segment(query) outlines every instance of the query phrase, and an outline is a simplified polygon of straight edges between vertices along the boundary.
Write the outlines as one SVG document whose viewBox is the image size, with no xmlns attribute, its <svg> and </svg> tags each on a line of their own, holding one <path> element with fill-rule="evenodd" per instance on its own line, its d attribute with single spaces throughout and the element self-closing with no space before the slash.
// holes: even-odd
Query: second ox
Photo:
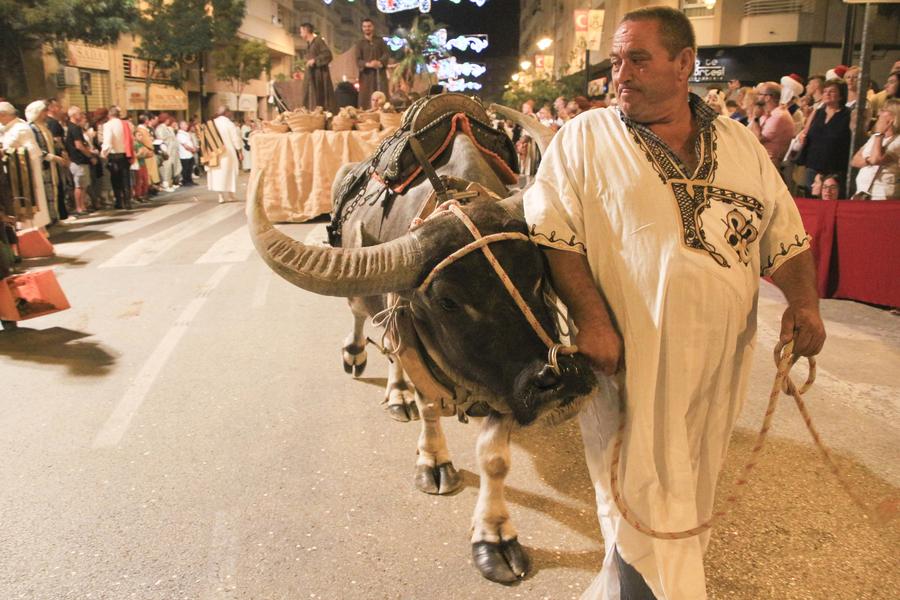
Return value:
<svg viewBox="0 0 900 600">
<path fill-rule="evenodd" d="M 519 194 L 508 197 L 507 185 L 516 163 L 510 142 L 488 125 L 488 116 L 479 102 L 458 93 L 423 99 L 410 108 L 401 130 L 384 142 L 371 160 L 348 168 L 335 193 L 331 247 L 306 245 L 279 232 L 266 217 L 259 194 L 248 209 L 254 245 L 269 266 L 286 280 L 310 292 L 348 298 L 355 324 L 343 350 L 345 368 L 359 376 L 366 363 L 364 323 L 374 317 L 388 329 L 385 341 L 394 351 L 386 392 L 392 417 L 402 420 L 422 416 L 415 471 L 415 486 L 427 494 L 450 494 L 463 484 L 453 465 L 440 422 L 441 415 L 483 418 L 477 444 L 480 490 L 472 521 L 472 552 L 475 565 L 484 577 L 496 582 L 510 584 L 525 576 L 530 565 L 503 497 L 504 479 L 510 467 L 509 436 L 518 428 L 541 422 L 556 423 L 574 415 L 597 382 L 587 361 L 579 355 L 558 353 L 556 320 L 546 304 L 547 275 L 541 252 L 528 238 Z M 551 134 L 536 121 L 498 107 L 520 123 L 544 149 Z"/>
</svg>

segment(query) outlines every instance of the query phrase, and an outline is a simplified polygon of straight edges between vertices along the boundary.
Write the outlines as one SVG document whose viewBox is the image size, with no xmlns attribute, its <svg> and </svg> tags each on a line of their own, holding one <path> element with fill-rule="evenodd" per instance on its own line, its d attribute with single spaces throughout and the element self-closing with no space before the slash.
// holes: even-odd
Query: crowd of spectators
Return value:
<svg viewBox="0 0 900 600">
<path fill-rule="evenodd" d="M 839 65 L 823 74 L 813 74 L 805 78 L 796 74 L 785 75 L 778 82 L 766 81 L 747 87 L 734 78 L 723 88 L 712 86 L 706 91 L 705 102 L 724 116 L 734 119 L 749 127 L 760 141 L 793 194 L 799 197 L 835 197 L 873 200 L 900 199 L 900 139 L 897 134 L 900 129 L 900 99 L 897 94 L 900 77 L 900 61 L 896 61 L 883 87 L 873 80 L 866 94 L 864 139 L 856 141 L 861 146 L 850 161 L 851 132 L 856 124 L 857 91 L 860 75 L 860 67 Z M 615 96 L 588 98 L 581 96 L 570 99 L 560 96 L 554 102 L 536 106 L 535 100 L 527 100 L 520 111 L 533 116 L 549 127 L 557 129 L 582 112 L 594 108 L 616 104 Z M 519 156 L 521 174 L 526 180 L 535 174 L 538 158 L 535 143 L 518 127 L 500 122 L 515 143 Z M 825 179 L 832 181 L 828 186 L 822 184 Z M 848 161 L 853 171 L 848 173 Z"/>
<path fill-rule="evenodd" d="M 178 122 L 172 114 L 146 112 L 130 117 L 116 105 L 87 112 L 75 104 L 64 109 L 55 98 L 36 100 L 21 110 L 0 98 L 0 151 L 4 160 L 0 173 L 0 255 L 11 252 L 13 261 L 17 260 L 17 230 L 36 228 L 49 237 L 48 226 L 58 223 L 70 223 L 80 217 L 105 209 L 131 209 L 134 203 L 146 203 L 154 196 L 172 192 L 183 186 L 194 186 L 194 177 L 201 175 L 199 158 L 198 119 Z M 20 180 L 20 165 L 14 176 L 10 176 L 11 161 L 27 156 L 26 186 Z M 13 204 L 14 193 L 21 195 L 34 207 L 30 211 L 16 210 Z M 241 129 L 245 145 L 253 128 L 249 118 Z M 245 158 L 244 170 L 249 170 L 249 160 Z"/>
</svg>

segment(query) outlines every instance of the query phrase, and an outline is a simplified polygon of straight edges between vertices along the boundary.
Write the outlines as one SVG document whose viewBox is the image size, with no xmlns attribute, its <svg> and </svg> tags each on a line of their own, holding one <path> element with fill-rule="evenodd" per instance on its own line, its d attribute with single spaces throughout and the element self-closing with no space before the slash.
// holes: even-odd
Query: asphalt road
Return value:
<svg viewBox="0 0 900 600">
<path fill-rule="evenodd" d="M 483 580 L 471 565 L 468 532 L 478 484 L 474 447 L 476 425 L 444 422 L 455 464 L 464 473 L 465 489 L 451 497 L 431 497 L 415 491 L 412 477 L 418 425 L 392 422 L 381 405 L 387 362 L 372 351 L 365 376 L 355 381 L 340 368 L 340 346 L 352 323 L 344 301 L 301 292 L 273 275 L 251 249 L 241 204 L 218 205 L 211 193 L 182 190 L 133 211 L 103 213 L 54 230 L 58 257 L 28 263 L 54 267 L 73 308 L 23 323 L 19 331 L 0 333 L 0 564 L 0 599 L 345 599 L 577 598 L 600 568 L 602 547 L 576 423 L 516 433 L 508 492 L 511 512 L 536 568 L 526 580 L 508 589 Z M 900 316 L 846 300 L 823 302 L 830 337 L 819 363 L 819 380 L 808 396 L 814 419 L 854 488 L 874 507 L 869 518 L 852 503 L 821 461 L 789 399 L 783 399 L 770 440 L 744 499 L 713 535 L 707 561 L 710 599 L 894 599 L 900 586 L 898 563 L 900 352 Z M 760 303 L 760 332 L 750 398 L 735 435 L 719 494 L 724 497 L 750 450 L 774 374 L 770 356 L 783 306 L 779 293 L 764 283 Z M 284 227 L 298 239 L 322 237 L 323 221 Z"/>
</svg>

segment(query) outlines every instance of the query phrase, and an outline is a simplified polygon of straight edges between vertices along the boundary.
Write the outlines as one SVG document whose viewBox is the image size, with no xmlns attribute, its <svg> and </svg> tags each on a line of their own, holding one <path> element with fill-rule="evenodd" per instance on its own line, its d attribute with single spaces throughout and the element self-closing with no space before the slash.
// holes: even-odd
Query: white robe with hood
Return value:
<svg viewBox="0 0 900 600">
<path fill-rule="evenodd" d="M 240 164 L 238 160 L 238 150 L 243 147 L 239 128 L 225 115 L 214 118 L 214 123 L 224 144 L 225 150 L 220 156 L 217 167 L 210 167 L 208 173 L 208 190 L 216 192 L 228 192 L 235 193 L 237 189 L 238 177 L 240 170 Z"/>
<path fill-rule="evenodd" d="M 29 125 L 23 120 L 16 118 L 5 126 L 0 126 L 0 144 L 5 149 L 11 149 L 26 148 L 28 152 L 32 173 L 33 188 L 35 192 L 37 203 L 37 208 L 32 220 L 32 227 L 44 227 L 49 224 L 51 219 L 43 179 L 42 164 L 43 160 L 41 150 Z"/>
</svg>

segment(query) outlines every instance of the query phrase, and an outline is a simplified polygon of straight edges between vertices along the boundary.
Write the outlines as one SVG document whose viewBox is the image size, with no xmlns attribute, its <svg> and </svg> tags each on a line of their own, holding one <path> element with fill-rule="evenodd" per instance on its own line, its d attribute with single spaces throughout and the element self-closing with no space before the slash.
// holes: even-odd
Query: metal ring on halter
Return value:
<svg viewBox="0 0 900 600">
<path fill-rule="evenodd" d="M 561 375 L 561 370 L 558 363 L 558 356 L 559 350 L 564 346 L 561 344 L 555 344 L 549 348 L 548 353 L 548 365 L 551 369 L 557 376 Z"/>
</svg>

